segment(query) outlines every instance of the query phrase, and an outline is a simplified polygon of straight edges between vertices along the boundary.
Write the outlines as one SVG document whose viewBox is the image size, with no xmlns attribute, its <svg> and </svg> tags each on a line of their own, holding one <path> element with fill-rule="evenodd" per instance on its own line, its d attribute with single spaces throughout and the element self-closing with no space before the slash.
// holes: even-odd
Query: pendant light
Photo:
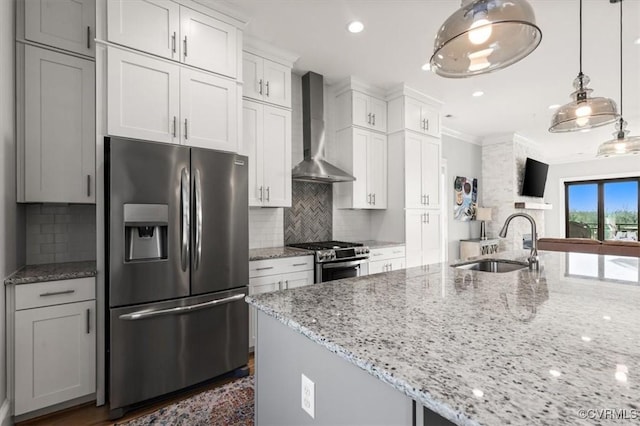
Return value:
<svg viewBox="0 0 640 426">
<path fill-rule="evenodd" d="M 504 68 L 521 60 L 537 48 L 542 38 L 541 30 L 536 24 L 533 9 L 526 0 L 463 0 L 461 7 L 444 22 L 437 34 L 434 45 L 434 52 L 430 60 L 431 70 L 441 76 L 451 78 L 462 78 L 491 72 Z"/>
<path fill-rule="evenodd" d="M 625 130 L 627 123 L 623 118 L 623 33 L 622 26 L 623 22 L 622 15 L 622 0 L 616 0 L 620 5 L 620 117 L 616 124 L 616 132 L 613 133 L 614 139 L 608 141 L 603 143 L 599 146 L 597 156 L 600 157 L 605 157 L 640 153 L 640 136 L 627 137 L 629 131 Z"/>
<path fill-rule="evenodd" d="M 587 87 L 590 81 L 589 77 L 583 74 L 582 69 L 582 0 L 579 1 L 579 18 L 580 36 L 579 41 L 580 45 L 579 56 L 580 72 L 572 84 L 576 90 L 570 95 L 573 100 L 569 103 L 562 106 L 554 113 L 549 131 L 553 133 L 560 132 L 567 132 L 587 130 L 593 128 L 612 123 L 619 118 L 616 104 L 612 99 L 601 97 L 590 98 L 589 95 L 593 90 Z"/>
</svg>

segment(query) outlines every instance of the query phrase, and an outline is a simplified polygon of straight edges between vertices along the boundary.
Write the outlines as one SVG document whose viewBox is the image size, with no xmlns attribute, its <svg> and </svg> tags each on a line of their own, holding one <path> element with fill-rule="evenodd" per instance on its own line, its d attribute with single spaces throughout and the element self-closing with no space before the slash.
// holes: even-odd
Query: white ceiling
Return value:
<svg viewBox="0 0 640 426">
<path fill-rule="evenodd" d="M 556 162 L 593 159 L 599 143 L 612 138 L 613 124 L 584 133 L 552 134 L 547 131 L 552 113 L 547 107 L 552 104 L 565 104 L 573 90 L 572 83 L 578 72 L 578 0 L 530 0 L 543 35 L 541 44 L 531 55 L 510 67 L 491 74 L 464 79 L 447 79 L 420 69 L 432 53 L 435 33 L 444 20 L 460 6 L 460 0 L 229 0 L 250 19 L 245 32 L 300 56 L 293 70 L 299 74 L 311 70 L 324 75 L 327 82 L 331 84 L 351 75 L 386 90 L 402 82 L 444 102 L 443 115 L 452 114 L 452 118 L 442 118 L 444 126 L 482 140 L 492 135 L 515 132 L 540 144 L 549 161 Z M 611 97 L 619 104 L 619 4 L 610 4 L 608 0 L 584 0 L 584 29 L 583 70 L 592 80 L 593 96 Z M 624 116 L 633 135 L 640 135 L 640 45 L 633 42 L 640 37 L 640 0 L 624 0 Z M 346 24 L 356 18 L 365 24 L 365 31 L 355 36 L 346 30 Z M 485 96 L 474 98 L 470 94 L 477 90 L 485 91 Z"/>
</svg>

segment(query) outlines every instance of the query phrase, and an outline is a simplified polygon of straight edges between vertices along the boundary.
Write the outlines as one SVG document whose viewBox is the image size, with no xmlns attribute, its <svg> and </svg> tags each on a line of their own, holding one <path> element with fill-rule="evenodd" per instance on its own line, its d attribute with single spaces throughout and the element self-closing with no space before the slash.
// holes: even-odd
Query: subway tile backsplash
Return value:
<svg viewBox="0 0 640 426">
<path fill-rule="evenodd" d="M 284 234 L 283 227 L 283 208 L 249 208 L 249 249 L 259 248 L 278 247 L 283 245 Z"/>
<path fill-rule="evenodd" d="M 28 265 L 92 260 L 96 260 L 96 211 L 94 205 L 39 204 L 28 204 L 26 208 L 26 261 Z"/>
</svg>

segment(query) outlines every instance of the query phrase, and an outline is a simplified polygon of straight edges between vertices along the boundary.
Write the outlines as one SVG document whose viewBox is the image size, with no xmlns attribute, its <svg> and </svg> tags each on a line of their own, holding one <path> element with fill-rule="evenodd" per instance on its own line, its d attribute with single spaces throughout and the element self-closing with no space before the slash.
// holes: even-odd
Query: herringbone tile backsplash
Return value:
<svg viewBox="0 0 640 426">
<path fill-rule="evenodd" d="M 332 239 L 333 208 L 332 201 L 332 184 L 327 184 L 303 182 L 293 180 L 292 185 L 292 208 L 284 208 L 284 238 L 285 244 L 319 241 L 328 241 Z"/>
</svg>

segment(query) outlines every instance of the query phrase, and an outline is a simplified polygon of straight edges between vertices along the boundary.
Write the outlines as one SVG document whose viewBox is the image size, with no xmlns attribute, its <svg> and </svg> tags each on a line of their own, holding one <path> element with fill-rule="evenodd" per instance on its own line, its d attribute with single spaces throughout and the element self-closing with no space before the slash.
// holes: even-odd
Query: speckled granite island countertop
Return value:
<svg viewBox="0 0 640 426">
<path fill-rule="evenodd" d="M 52 281 L 72 279 L 96 276 L 96 261 L 83 261 L 81 262 L 74 262 L 53 264 L 29 265 L 23 267 L 4 280 L 5 285 L 13 285 Z"/>
<path fill-rule="evenodd" d="M 640 412 L 640 284 L 638 258 L 571 253 L 541 252 L 541 272 L 531 272 L 527 269 L 505 273 L 490 273 L 459 269 L 443 264 L 397 271 L 324 283 L 302 288 L 246 297 L 249 303 L 315 342 L 395 388 L 429 409 L 457 424 L 520 424 L 610 424 L 611 420 L 582 419 L 581 410 L 626 410 L 627 417 Z M 500 254 L 501 258 L 524 259 L 525 252 Z"/>
<path fill-rule="evenodd" d="M 302 249 L 294 248 L 284 246 L 282 247 L 261 248 L 255 249 L 249 249 L 249 261 L 283 258 L 302 256 L 313 255 L 315 252 Z"/>
</svg>

